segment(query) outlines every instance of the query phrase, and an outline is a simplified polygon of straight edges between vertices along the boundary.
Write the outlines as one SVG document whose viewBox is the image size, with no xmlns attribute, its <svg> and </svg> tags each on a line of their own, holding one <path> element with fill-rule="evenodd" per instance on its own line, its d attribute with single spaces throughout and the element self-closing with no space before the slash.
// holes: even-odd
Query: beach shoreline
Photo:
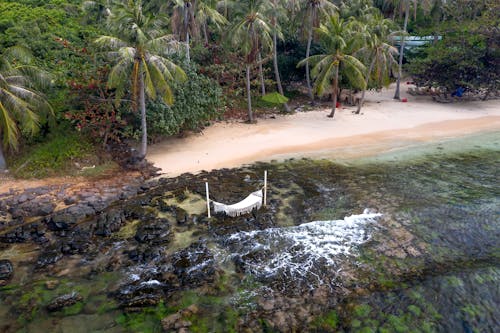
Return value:
<svg viewBox="0 0 500 333">
<path fill-rule="evenodd" d="M 305 112 L 298 112 L 292 115 L 279 115 L 259 120 L 257 124 L 248 124 L 233 122 L 218 122 L 207 128 L 201 134 L 194 134 L 184 138 L 171 138 L 151 146 L 147 157 L 166 177 L 174 177 L 186 172 L 197 173 L 203 170 L 209 171 L 215 169 L 236 167 L 257 162 L 281 161 L 291 158 L 303 158 L 352 159 L 377 155 L 396 149 L 402 149 L 429 142 L 434 142 L 481 133 L 500 131 L 500 100 L 495 100 L 442 104 L 434 102 L 430 96 L 412 96 L 406 93 L 407 87 L 402 95 L 408 102 L 401 102 L 392 99 L 394 86 L 379 92 L 367 92 L 366 102 L 359 115 L 352 114 L 356 107 L 345 107 L 338 110 L 334 119 L 326 117 L 330 110 L 322 109 Z"/>
</svg>

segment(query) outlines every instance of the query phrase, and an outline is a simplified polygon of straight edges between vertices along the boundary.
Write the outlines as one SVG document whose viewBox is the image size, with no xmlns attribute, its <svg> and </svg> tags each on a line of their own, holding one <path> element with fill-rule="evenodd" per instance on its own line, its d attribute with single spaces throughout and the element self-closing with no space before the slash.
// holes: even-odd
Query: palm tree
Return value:
<svg viewBox="0 0 500 333">
<path fill-rule="evenodd" d="M 301 61 L 298 65 L 301 66 L 311 62 L 314 66 L 311 73 L 315 81 L 315 89 L 318 95 L 323 95 L 331 86 L 332 102 L 332 110 L 328 117 L 334 117 L 337 101 L 338 93 L 339 71 L 355 87 L 364 88 L 365 82 L 364 77 L 365 67 L 353 54 L 360 49 L 364 41 L 364 36 L 357 26 L 359 24 L 355 21 L 344 21 L 337 13 L 329 17 L 325 24 L 321 24 L 316 31 L 320 37 L 320 44 L 327 53 L 312 56 Z"/>
<path fill-rule="evenodd" d="M 175 9 L 172 21 L 173 23 L 173 28 L 174 32 L 176 31 L 179 36 L 184 36 L 184 40 L 186 49 L 186 60 L 188 64 L 190 61 L 190 36 L 197 31 L 196 26 L 195 27 L 196 22 L 194 18 L 194 10 L 195 12 L 193 1 L 189 0 L 172 0 L 175 5 Z"/>
<path fill-rule="evenodd" d="M 250 123 L 254 121 L 251 103 L 251 97 L 250 80 L 251 68 L 255 63 L 261 50 L 264 46 L 271 45 L 271 28 L 268 24 L 264 15 L 265 7 L 265 0 L 248 0 L 236 9 L 236 18 L 229 31 L 230 41 L 235 47 L 241 51 L 245 59 L 246 71 L 246 87 L 247 93 L 248 115 Z"/>
<path fill-rule="evenodd" d="M 228 23 L 227 19 L 221 14 L 217 11 L 217 7 L 218 1 L 214 0 L 208 0 L 202 1 L 198 0 L 195 14 L 195 18 L 202 30 L 205 44 L 209 44 L 208 35 L 208 24 L 211 23 L 214 25 L 217 30 L 221 30 L 222 26 Z"/>
<path fill-rule="evenodd" d="M 405 35 L 407 32 L 407 28 L 409 15 L 410 5 L 410 0 L 401 0 L 404 1 L 405 15 L 404 20 L 403 31 L 400 38 L 400 48 L 399 52 L 398 71 L 397 75 L 396 88 L 394 98 L 395 99 L 399 100 L 400 98 L 400 85 L 402 73 L 402 64 L 404 55 L 404 51 Z"/>
<path fill-rule="evenodd" d="M 275 78 L 279 94 L 284 95 L 284 91 L 282 85 L 278 66 L 277 51 L 277 44 L 278 36 L 281 40 L 283 37 L 278 21 L 280 17 L 286 17 L 286 15 L 283 15 L 282 12 L 284 8 L 282 4 L 279 0 L 271 0 L 270 12 L 269 14 L 271 21 L 271 25 L 273 34 L 272 39 L 272 51 L 273 65 L 275 76 Z M 290 112 L 290 108 L 286 102 L 284 105 L 286 112 Z M 287 0 L 280 0 L 283 2 L 287 2 Z"/>
<path fill-rule="evenodd" d="M 161 17 L 147 16 L 142 12 L 142 0 L 125 0 L 112 10 L 108 20 L 108 26 L 113 35 L 100 37 L 95 41 L 97 45 L 112 50 L 108 55 L 116 64 L 109 73 L 108 86 L 116 89 L 116 100 L 120 102 L 127 88 L 131 87 L 132 106 L 134 110 L 140 109 L 142 135 L 140 153 L 144 158 L 147 152 L 147 133 L 145 96 L 155 99 L 158 94 L 168 106 L 173 103 L 173 94 L 170 87 L 169 82 L 176 80 L 182 81 L 186 80 L 186 75 L 182 69 L 166 57 L 173 52 L 175 44 L 171 36 L 164 34 L 162 28 L 165 24 Z"/>
<path fill-rule="evenodd" d="M 39 128 L 40 120 L 38 113 L 43 112 L 53 113 L 52 109 L 40 92 L 36 91 L 33 87 L 37 85 L 41 87 L 50 85 L 50 78 L 44 73 L 35 67 L 28 65 L 24 65 L 30 63 L 32 58 L 30 52 L 21 47 L 13 47 L 5 51 L 0 57 L 0 170 L 6 170 L 6 164 L 3 148 L 17 150 L 19 142 L 20 130 L 30 134 L 35 134 Z"/>
<path fill-rule="evenodd" d="M 378 86 L 381 86 L 384 78 L 387 77 L 392 65 L 396 63 L 394 55 L 398 53 L 397 49 L 386 42 L 393 35 L 391 31 L 394 24 L 392 20 L 386 19 L 379 13 L 368 16 L 367 33 L 366 45 L 360 50 L 360 53 L 365 55 L 370 63 L 365 75 L 366 81 L 358 107 L 355 113 L 359 114 L 362 106 L 364 102 L 366 89 L 375 68 L 375 78 L 378 82 Z"/>
<path fill-rule="evenodd" d="M 320 25 L 320 20 L 321 16 L 325 16 L 333 13 L 337 8 L 334 4 L 327 0 L 304 0 L 303 5 L 299 19 L 302 18 L 305 22 L 306 27 L 307 31 L 307 43 L 305 59 L 307 59 L 310 57 L 310 53 L 313 36 L 314 29 Z M 310 68 L 309 63 L 307 60 L 305 64 L 306 68 L 306 79 L 309 97 L 314 103 L 314 95 L 312 89 L 310 77 Z"/>
<path fill-rule="evenodd" d="M 208 35 L 207 26 L 209 22 L 212 22 L 218 29 L 227 22 L 226 18 L 216 10 L 217 2 L 213 0 L 171 0 L 174 4 L 174 13 L 172 19 L 172 26 L 175 33 L 184 39 L 186 50 L 186 59 L 189 64 L 190 60 L 190 42 L 191 36 L 198 36 L 200 29 L 203 31 L 205 43 L 208 44 Z"/>
</svg>

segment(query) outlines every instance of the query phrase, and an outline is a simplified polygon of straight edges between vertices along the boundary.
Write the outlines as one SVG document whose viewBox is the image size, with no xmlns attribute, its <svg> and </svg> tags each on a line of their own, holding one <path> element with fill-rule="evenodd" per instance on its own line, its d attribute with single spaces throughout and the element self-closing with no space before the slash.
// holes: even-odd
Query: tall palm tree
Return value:
<svg viewBox="0 0 500 333">
<path fill-rule="evenodd" d="M 241 52 L 245 59 L 246 73 L 246 87 L 247 95 L 248 115 L 250 123 L 254 121 L 251 103 L 251 92 L 250 85 L 251 67 L 255 64 L 259 54 L 263 47 L 271 45 L 271 28 L 268 24 L 264 14 L 266 2 L 265 0 L 247 0 L 236 9 L 235 20 L 229 31 L 230 42 Z"/>
<path fill-rule="evenodd" d="M 308 59 L 310 56 L 311 47 L 313 36 L 314 29 L 320 25 L 320 18 L 327 15 L 332 14 L 337 8 L 334 4 L 327 0 L 303 0 L 301 14 L 298 18 L 303 20 L 305 24 L 307 31 L 307 43 L 305 59 Z M 306 70 L 306 80 L 308 91 L 309 96 L 312 102 L 314 100 L 314 96 L 311 83 L 310 74 L 310 68 L 309 63 L 307 60 L 305 64 Z"/>
<path fill-rule="evenodd" d="M 368 15 L 366 40 L 366 44 L 359 52 L 366 57 L 370 64 L 365 75 L 365 89 L 363 89 L 361 98 L 355 113 L 359 114 L 365 98 L 365 93 L 370 80 L 373 76 L 378 82 L 378 86 L 381 86 L 383 79 L 387 77 L 392 67 L 396 62 L 393 56 L 398 53 L 397 49 L 388 43 L 389 38 L 393 37 L 393 20 L 385 19 L 380 13 Z"/>
<path fill-rule="evenodd" d="M 20 129 L 27 133 L 35 134 L 39 127 L 39 113 L 43 112 L 54 113 L 42 94 L 33 88 L 37 85 L 41 87 L 50 85 L 50 78 L 44 73 L 35 67 L 26 64 L 30 63 L 32 58 L 30 52 L 21 47 L 13 47 L 5 51 L 0 57 L 0 170 L 4 170 L 7 168 L 3 148 L 17 150 L 19 142 Z"/>
<path fill-rule="evenodd" d="M 162 29 L 167 23 L 160 17 L 147 16 L 142 12 L 142 0 L 125 0 L 111 10 L 111 14 L 108 19 L 108 26 L 113 35 L 99 37 L 95 42 L 99 46 L 111 50 L 108 55 L 116 63 L 109 74 L 108 85 L 116 90 L 116 98 L 118 103 L 125 94 L 127 88 L 131 87 L 132 106 L 134 110 L 140 109 L 142 134 L 140 152 L 143 157 L 147 154 L 147 140 L 146 107 L 145 99 L 146 95 L 152 99 L 159 95 L 165 103 L 169 105 L 173 103 L 173 94 L 170 87 L 169 82 L 176 80 L 182 81 L 186 80 L 186 75 L 180 67 L 166 57 L 173 52 L 175 44 L 171 36 L 164 34 Z"/>
<path fill-rule="evenodd" d="M 282 86 L 280 74 L 278 66 L 277 51 L 278 36 L 281 40 L 283 37 L 279 23 L 279 19 L 286 19 L 286 15 L 284 15 L 284 5 L 286 5 L 287 0 L 271 0 L 271 4 L 269 12 L 270 20 L 271 25 L 273 34 L 272 39 L 272 50 L 273 66 L 275 77 L 276 82 L 279 94 L 284 95 L 284 91 Z M 285 101 L 284 105 L 286 112 L 290 112 L 290 107 Z"/>
<path fill-rule="evenodd" d="M 194 18 L 195 9 L 194 6 L 194 1 L 190 0 L 172 0 L 175 5 L 175 9 L 172 21 L 173 23 L 173 29 L 179 36 L 184 39 L 186 51 L 186 60 L 188 64 L 190 61 L 190 36 L 197 32 L 196 22 Z"/>
<path fill-rule="evenodd" d="M 316 30 L 320 38 L 320 44 L 327 53 L 311 56 L 301 61 L 298 65 L 301 66 L 311 62 L 314 66 L 311 73 L 315 81 L 315 89 L 318 95 L 323 95 L 331 86 L 332 102 L 332 110 L 328 117 L 334 117 L 338 95 L 338 91 L 339 73 L 342 72 L 342 76 L 346 78 L 354 87 L 364 88 L 365 82 L 364 78 L 365 66 L 354 56 L 355 52 L 363 46 L 364 38 L 363 34 L 357 26 L 359 22 L 353 21 L 344 21 L 337 13 L 330 16 L 325 23 L 320 25 Z"/>
<path fill-rule="evenodd" d="M 399 100 L 400 98 L 400 85 L 402 73 L 402 66 L 404 54 L 405 35 L 407 32 L 407 28 L 409 16 L 410 6 L 410 0 L 401 0 L 405 9 L 405 13 L 403 29 L 400 39 L 400 46 L 399 55 L 398 68 L 396 86 L 395 94 L 393 98 Z"/>
</svg>

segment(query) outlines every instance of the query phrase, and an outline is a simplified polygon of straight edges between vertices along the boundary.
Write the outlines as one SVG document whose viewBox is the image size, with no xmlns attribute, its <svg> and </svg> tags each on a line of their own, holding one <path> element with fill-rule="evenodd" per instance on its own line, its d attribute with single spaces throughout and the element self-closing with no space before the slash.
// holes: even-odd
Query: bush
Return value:
<svg viewBox="0 0 500 333">
<path fill-rule="evenodd" d="M 183 130 L 196 130 L 204 126 L 208 120 L 214 119 L 221 114 L 222 106 L 222 90 L 216 82 L 203 75 L 199 74 L 193 69 L 187 69 L 186 73 L 188 77 L 187 81 L 183 83 L 174 83 L 172 87 L 174 91 L 174 104 L 170 107 L 166 105 L 160 100 L 148 102 L 147 111 L 148 133 L 150 139 L 154 139 L 161 136 L 167 136 L 174 135 Z"/>
</svg>

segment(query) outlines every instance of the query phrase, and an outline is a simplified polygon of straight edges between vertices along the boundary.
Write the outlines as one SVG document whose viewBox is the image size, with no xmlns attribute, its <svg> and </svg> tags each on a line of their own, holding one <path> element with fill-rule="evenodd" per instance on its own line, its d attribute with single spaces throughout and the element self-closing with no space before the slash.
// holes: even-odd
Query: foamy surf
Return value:
<svg viewBox="0 0 500 333">
<path fill-rule="evenodd" d="M 302 224 L 298 226 L 282 228 L 275 228 L 246 232 L 241 232 L 231 235 L 224 243 L 232 253 L 231 257 L 243 270 L 260 278 L 268 279 L 278 278 L 315 277 L 319 282 L 323 280 L 320 276 L 329 268 L 335 268 L 339 262 L 349 256 L 353 255 L 359 245 L 370 239 L 370 235 L 366 229 L 367 224 L 375 223 L 377 218 L 383 215 L 376 213 L 363 213 L 363 214 L 347 216 L 342 220 L 316 221 Z"/>
</svg>

